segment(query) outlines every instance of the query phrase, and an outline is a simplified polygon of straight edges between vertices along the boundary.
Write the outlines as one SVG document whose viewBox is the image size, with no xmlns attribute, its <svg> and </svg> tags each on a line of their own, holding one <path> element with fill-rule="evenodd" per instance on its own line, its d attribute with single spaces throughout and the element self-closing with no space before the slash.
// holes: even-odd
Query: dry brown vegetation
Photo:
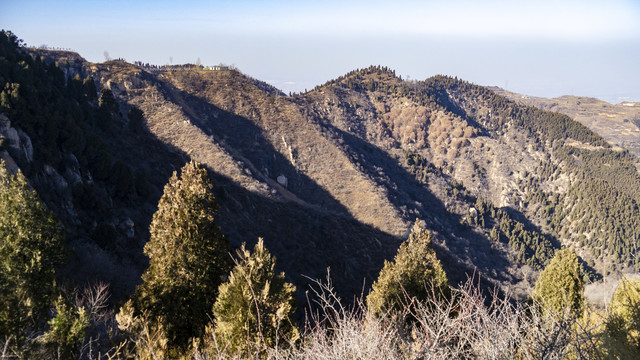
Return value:
<svg viewBox="0 0 640 360">
<path fill-rule="evenodd" d="M 137 135 L 142 143 L 153 140 L 155 145 L 134 152 L 135 137 L 127 132 L 127 117 L 116 116 L 116 130 L 106 136 L 115 157 L 134 167 L 141 166 L 147 174 L 161 165 L 163 170 L 153 175 L 156 199 L 159 193 L 161 179 L 190 158 L 205 164 L 214 176 L 221 207 L 221 226 L 235 246 L 263 235 L 290 275 L 300 280 L 302 273 L 316 275 L 330 263 L 347 278 L 367 279 L 369 284 L 385 258 L 390 258 L 413 219 L 423 218 L 435 236 L 434 243 L 446 269 L 454 273 L 454 282 L 464 281 L 466 272 L 477 268 L 487 285 L 515 286 L 525 292 L 531 283 L 526 278 L 527 269 L 514 261 L 517 251 L 491 237 L 492 228 L 481 228 L 468 217 L 479 196 L 516 217 L 527 231 L 546 235 L 556 246 L 563 242 L 581 245 L 571 232 L 578 229 L 576 224 L 557 226 L 545 200 L 566 194 L 577 179 L 555 151 L 564 140 L 561 126 L 553 127 L 553 137 L 538 137 L 544 131 L 519 122 L 519 112 L 530 111 L 487 93 L 479 87 L 443 76 L 420 81 L 404 81 L 387 68 L 373 67 L 352 72 L 304 94 L 289 96 L 234 69 L 226 71 L 205 71 L 193 70 L 157 72 L 121 61 L 109 61 L 102 64 L 83 63 L 83 70 L 95 78 L 99 87 L 110 88 L 116 96 L 123 114 L 133 105 L 144 111 L 144 131 Z M 432 170 L 418 178 L 404 162 L 407 151 L 420 155 Z M 605 143 L 590 144 L 584 130 L 568 126 L 586 139 L 575 139 L 583 149 L 606 149 Z M 557 118 L 536 112 L 546 127 Z M 586 248 L 581 251 L 592 266 L 598 261 Z M 158 153 L 151 165 L 144 153 Z M 158 164 L 158 158 L 171 155 L 167 164 Z M 143 210 L 149 218 L 153 205 L 146 204 Z M 544 172 L 546 166 L 555 166 L 552 176 Z M 136 224 L 137 234 L 146 231 L 143 224 Z M 125 147 L 112 139 L 126 139 Z M 72 74 L 75 65 L 66 62 Z"/>
<path fill-rule="evenodd" d="M 351 73 L 305 94 L 288 96 L 237 71 L 168 71 L 153 76 L 124 63 L 110 63 L 101 71 L 101 81 L 130 103 L 139 106 L 145 113 L 147 127 L 151 134 L 187 155 L 198 160 L 233 183 L 258 195 L 273 200 L 350 217 L 356 221 L 393 236 L 401 236 L 415 217 L 424 218 L 437 235 L 436 242 L 442 244 L 442 255 L 449 258 L 445 265 L 452 268 L 482 265 L 488 278 L 507 280 L 492 265 L 512 257 L 507 249 L 484 242 L 495 251 L 469 250 L 469 244 L 484 244 L 468 238 L 488 238 L 488 230 L 471 233 L 460 227 L 478 195 L 531 217 L 530 227 L 536 231 L 553 232 L 547 221 L 539 216 L 541 205 L 525 201 L 530 190 L 523 183 L 536 175 L 536 169 L 549 158 L 549 152 L 507 117 L 491 112 L 491 105 L 479 98 L 436 92 L 436 100 L 419 97 L 421 84 L 402 81 L 389 72 L 373 68 Z M 421 186 L 402 166 L 402 150 L 419 153 L 440 171 Z M 540 188 L 562 193 L 569 185 L 558 185 L 560 178 L 546 179 L 537 176 Z M 452 199 L 451 182 L 463 185 L 462 199 Z M 521 273 L 510 270 L 509 282 L 524 280 Z M 517 286 L 528 286 L 526 280 Z"/>
<path fill-rule="evenodd" d="M 283 342 L 269 348 L 262 343 L 246 343 L 244 349 L 251 349 L 249 353 L 235 353 L 210 331 L 200 340 L 194 340 L 192 348 L 181 358 L 198 360 L 213 359 L 389 359 L 555 359 L 588 359 L 601 358 L 607 354 L 602 342 L 605 338 L 602 318 L 594 313 L 587 313 L 582 317 L 577 317 L 570 311 L 559 313 L 540 312 L 538 305 L 517 304 L 495 293 L 486 298 L 470 279 L 466 284 L 453 290 L 450 298 L 445 299 L 436 294 L 420 301 L 405 301 L 401 311 L 378 316 L 369 314 L 361 298 L 349 307 L 344 305 L 330 282 L 315 281 L 302 338 L 294 343 Z M 116 318 L 120 329 L 111 333 L 113 347 L 106 351 L 104 338 L 100 344 L 91 337 L 83 348 L 79 358 L 90 359 L 123 359 L 132 356 L 142 359 L 162 359 L 166 354 L 166 340 L 162 336 L 162 329 L 142 318 L 129 318 L 123 313 Z M 102 324 L 115 323 L 113 315 L 97 311 L 97 320 Z M 133 337 L 127 337 L 127 329 L 133 325 L 143 329 Z M 101 307 L 100 287 L 97 293 L 92 293 L 91 301 L 97 300 Z M 4 356 L 10 360 L 12 354 L 5 348 Z"/>
<path fill-rule="evenodd" d="M 139 250 L 147 239 L 148 222 L 169 172 L 192 158 L 206 165 L 215 183 L 215 195 L 221 207 L 219 224 L 234 247 L 262 236 L 298 290 L 330 266 L 336 277 L 336 288 L 318 283 L 317 300 L 310 308 L 302 342 L 273 348 L 248 343 L 260 356 L 282 358 L 393 358 L 466 357 L 475 358 L 577 356 L 593 351 L 601 322 L 580 322 L 568 314 L 556 314 L 550 318 L 531 307 L 506 300 L 512 290 L 514 299 L 526 299 L 537 273 L 561 243 L 574 245 L 592 279 L 611 270 L 606 265 L 622 270 L 637 268 L 638 209 L 640 181 L 630 153 L 611 148 L 601 137 L 567 117 L 519 105 L 478 86 L 440 75 L 423 81 L 404 81 L 387 68 L 375 67 L 355 71 L 304 94 L 289 96 L 236 70 L 222 71 L 185 70 L 156 72 L 118 60 L 90 65 L 80 58 L 52 53 L 48 60 L 61 62 L 65 70 L 57 72 L 57 86 L 65 89 L 65 76 L 80 74 L 94 77 L 102 96 L 83 103 L 90 142 L 101 144 L 100 159 L 92 158 L 70 168 L 74 154 L 51 155 L 31 179 L 75 175 L 89 187 L 115 169 L 135 170 L 135 180 L 151 188 L 134 203 L 112 197 L 114 185 L 105 181 L 94 194 L 66 190 L 43 187 L 47 202 L 67 201 L 57 208 L 70 232 L 76 255 L 67 271 L 134 284 L 145 261 Z M 381 267 L 394 253 L 410 222 L 421 218 L 434 236 L 432 246 L 454 285 L 464 283 L 471 272 L 478 274 L 479 289 L 497 289 L 487 300 L 475 286 L 455 287 L 453 297 L 444 302 L 435 297 L 416 303 L 407 300 L 400 313 L 372 318 L 356 296 L 355 306 L 344 308 L 338 297 L 366 292 Z M 167 340 L 140 314 L 130 318 L 142 332 L 119 334 L 128 340 L 128 349 L 111 348 L 109 355 L 123 350 L 159 356 Z M 193 349 L 193 357 L 234 358 L 216 338 L 206 338 Z M 79 230 L 71 199 L 74 195 L 89 203 L 103 200 L 101 206 L 82 218 L 86 226 Z M 143 127 L 132 127 L 128 112 L 134 105 L 143 111 Z M 107 117 L 101 111 L 104 94 L 112 94 Z M 3 92 L 5 110 L 13 106 L 8 92 Z M 86 308 L 97 309 L 93 301 L 77 300 Z M 90 166 L 106 158 L 104 169 Z M 102 230 L 114 236 L 106 241 Z M 106 328 L 110 314 L 101 320 Z M 123 235 L 133 229 L 136 236 Z"/>
</svg>

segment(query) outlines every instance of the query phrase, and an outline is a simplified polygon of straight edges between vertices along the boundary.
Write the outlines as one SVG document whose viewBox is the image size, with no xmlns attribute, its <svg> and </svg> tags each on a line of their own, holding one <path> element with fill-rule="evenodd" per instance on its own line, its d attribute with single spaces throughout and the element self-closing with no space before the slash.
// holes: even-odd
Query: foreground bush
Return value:
<svg viewBox="0 0 640 360">
<path fill-rule="evenodd" d="M 226 282 L 219 287 L 219 295 L 213 307 L 213 316 L 215 320 L 215 337 L 220 340 L 225 348 L 231 351 L 245 354 L 251 354 L 255 348 L 273 347 L 279 344 L 296 341 L 299 337 L 293 318 L 295 310 L 295 286 L 285 281 L 284 273 L 274 273 L 275 259 L 264 246 L 263 238 L 260 238 L 251 253 L 244 243 L 237 253 L 236 264 Z"/>
<path fill-rule="evenodd" d="M 420 302 L 408 297 L 399 312 L 376 316 L 366 309 L 362 300 L 357 302 L 353 307 L 344 307 L 329 282 L 325 284 L 317 283 L 313 307 L 316 311 L 311 311 L 299 346 L 290 348 L 274 347 L 262 349 L 260 358 L 269 359 L 464 359 L 580 359 L 604 358 L 599 346 L 602 333 L 602 321 L 587 322 L 576 316 L 571 308 L 559 313 L 551 311 L 541 312 L 538 305 L 514 304 L 508 298 L 494 294 L 488 299 L 482 296 L 481 291 L 469 281 L 465 286 L 451 290 L 451 297 L 444 298 L 431 291 L 432 295 Z M 220 352 L 215 359 L 242 359 L 239 354 Z M 192 355 L 194 359 L 212 359 L 196 349 Z M 403 318 L 411 317 L 413 321 L 407 323 Z"/>
<path fill-rule="evenodd" d="M 588 310 L 578 316 L 571 307 L 559 313 L 552 310 L 540 311 L 540 304 L 516 304 L 507 296 L 498 296 L 495 292 L 487 297 L 470 281 L 463 286 L 451 290 L 450 297 L 444 298 L 431 291 L 432 295 L 420 301 L 408 298 L 399 312 L 375 316 L 366 308 L 363 298 L 346 308 L 329 282 L 317 282 L 309 295 L 310 302 L 300 340 L 295 342 L 284 340 L 269 344 L 261 339 L 267 334 L 260 334 L 255 326 L 245 330 L 256 335 L 245 338 L 239 349 L 234 349 L 214 332 L 215 320 L 210 324 L 206 333 L 181 354 L 171 354 L 162 321 L 153 320 L 145 314 L 135 315 L 130 303 L 122 307 L 117 317 L 119 329 L 107 328 L 112 340 L 106 342 L 92 334 L 91 328 L 103 327 L 112 322 L 113 314 L 99 311 L 104 305 L 92 306 L 91 302 L 81 301 L 74 307 L 87 309 L 91 325 L 86 337 L 82 342 L 79 355 L 70 358 L 90 359 L 256 359 L 461 359 L 639 359 L 640 353 L 632 342 L 637 334 L 630 322 L 615 309 L 608 313 L 600 313 Z M 636 284 L 622 282 L 615 300 L 617 304 L 636 304 L 635 294 Z M 5 340 L 0 340 L 0 358 L 20 358 L 11 352 Z M 78 339 L 71 338 L 71 352 L 77 354 Z M 626 299 L 624 293 L 632 293 L 631 299 Z M 70 335 L 81 333 L 71 330 Z"/>
<path fill-rule="evenodd" d="M 425 228 L 423 222 L 416 220 L 408 239 L 402 243 L 398 250 L 393 262 L 385 261 L 384 266 L 379 275 L 378 279 L 373 283 L 371 291 L 366 300 L 368 309 L 372 314 L 380 316 L 391 311 L 396 313 L 405 307 L 404 301 L 411 301 L 428 298 L 430 294 L 428 290 L 431 286 L 437 294 L 446 295 L 449 290 L 447 277 L 434 251 L 431 246 L 432 236 Z"/>
<path fill-rule="evenodd" d="M 605 324 L 605 331 L 602 344 L 605 354 L 610 358 L 637 358 L 640 351 L 640 283 L 639 279 L 631 280 L 623 277 L 620 281 L 609 306 L 609 315 Z"/>
<path fill-rule="evenodd" d="M 536 283 L 532 298 L 541 305 L 543 309 L 549 309 L 550 311 L 561 312 L 568 308 L 572 309 L 577 316 L 584 311 L 584 300 L 583 296 L 584 288 L 583 277 L 577 256 L 574 249 L 564 248 L 558 250 L 550 262 L 540 275 Z"/>
<path fill-rule="evenodd" d="M 10 343 L 16 352 L 22 352 L 20 348 L 28 342 L 29 338 L 36 336 L 38 327 L 45 322 L 59 290 L 55 284 L 56 267 L 62 264 L 65 256 L 65 244 L 61 227 L 55 215 L 41 203 L 37 193 L 33 190 L 21 172 L 13 175 L 6 169 L 4 161 L 0 159 L 0 339 L 11 339 Z"/>
</svg>

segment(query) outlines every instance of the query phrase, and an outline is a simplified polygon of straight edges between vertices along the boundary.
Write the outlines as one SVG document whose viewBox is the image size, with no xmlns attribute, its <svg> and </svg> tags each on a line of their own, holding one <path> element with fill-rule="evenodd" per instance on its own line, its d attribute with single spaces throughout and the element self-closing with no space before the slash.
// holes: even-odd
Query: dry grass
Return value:
<svg viewBox="0 0 640 360">
<path fill-rule="evenodd" d="M 194 111 L 186 115 L 213 129 L 216 136 L 247 137 L 246 143 L 229 144 L 224 148 L 236 159 L 240 159 L 251 168 L 254 177 L 262 178 L 284 197 L 296 201 L 300 199 L 311 205 L 323 205 L 324 200 L 313 198 L 317 192 L 294 182 L 299 174 L 307 177 L 336 201 L 352 216 L 359 221 L 391 234 L 400 235 L 406 230 L 406 225 L 398 212 L 386 196 L 346 153 L 342 142 L 334 133 L 330 133 L 318 126 L 305 109 L 290 98 L 266 92 L 252 80 L 234 72 L 221 73 L 212 72 L 203 74 L 187 73 L 167 73 L 167 80 L 177 88 L 193 97 L 239 117 L 235 120 L 219 118 L 204 119 Z M 250 142 L 258 143 L 258 139 L 266 141 L 266 145 L 277 152 L 276 156 L 289 162 L 295 173 L 284 173 L 291 180 L 288 189 L 282 189 L 273 181 L 279 174 L 252 156 L 253 149 Z M 219 123 L 228 120 L 235 131 L 234 135 Z M 286 165 L 275 163 L 271 167 L 283 169 Z M 180 144 L 181 148 L 189 148 L 190 144 Z M 237 181 L 234 173 L 231 178 Z"/>
<path fill-rule="evenodd" d="M 406 300 L 402 311 L 377 317 L 368 312 L 362 297 L 347 307 L 337 295 L 328 276 L 326 282 L 317 281 L 309 294 L 309 304 L 302 339 L 295 343 L 283 341 L 272 347 L 265 347 L 265 342 L 245 344 L 242 354 L 230 352 L 225 344 L 215 337 L 212 324 L 202 339 L 195 341 L 193 347 L 185 354 L 172 354 L 174 358 L 201 360 L 267 359 L 271 360 L 305 359 L 314 360 L 351 359 L 409 359 L 413 360 L 442 359 L 587 359 L 602 358 L 601 346 L 604 319 L 586 313 L 582 318 L 576 317 L 571 310 L 561 313 L 540 312 L 538 304 L 529 305 L 513 303 L 510 298 L 491 294 L 487 299 L 471 280 L 459 288 L 452 289 L 452 296 L 446 299 L 433 292 L 429 298 L 418 301 Z M 79 359 L 162 359 L 167 357 L 166 339 L 162 336 L 162 329 L 152 325 L 142 317 L 131 317 L 125 308 L 118 317 L 120 331 L 110 329 L 111 342 L 98 341 L 90 336 L 85 339 Z M 77 301 L 93 311 L 102 324 L 113 321 L 114 315 L 105 313 L 106 290 L 105 286 L 95 286 L 78 294 Z M 0 341 L 0 360 L 21 358 L 11 351 L 11 338 Z"/>
</svg>

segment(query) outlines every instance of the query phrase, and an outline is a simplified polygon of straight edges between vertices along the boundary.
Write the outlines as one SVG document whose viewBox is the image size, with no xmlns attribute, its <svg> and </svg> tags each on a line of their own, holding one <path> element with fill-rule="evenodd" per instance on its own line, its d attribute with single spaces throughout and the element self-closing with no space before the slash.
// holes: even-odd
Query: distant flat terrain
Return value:
<svg viewBox="0 0 640 360">
<path fill-rule="evenodd" d="M 527 96 L 506 91 L 497 87 L 491 87 L 492 90 L 519 103 L 537 107 L 541 109 L 563 113 L 573 118 L 602 136 L 612 144 L 627 149 L 640 159 L 640 103 L 626 102 L 614 105 L 598 99 L 586 97 L 566 96 L 551 99 Z"/>
</svg>

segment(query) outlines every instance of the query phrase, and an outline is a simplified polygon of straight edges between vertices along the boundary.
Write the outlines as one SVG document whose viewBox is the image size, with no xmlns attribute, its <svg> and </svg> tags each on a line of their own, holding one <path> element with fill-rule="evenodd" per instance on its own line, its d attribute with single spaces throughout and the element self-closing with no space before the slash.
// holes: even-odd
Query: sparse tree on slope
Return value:
<svg viewBox="0 0 640 360">
<path fill-rule="evenodd" d="M 421 221 L 416 220 L 409 238 L 401 244 L 393 262 L 385 262 L 377 280 L 373 283 L 371 292 L 367 297 L 368 310 L 376 315 L 381 315 L 388 311 L 399 311 L 407 301 L 412 299 L 423 300 L 428 298 L 432 289 L 439 294 L 447 294 L 449 290 L 447 277 L 434 251 L 431 247 L 432 236 L 424 227 Z"/>
<path fill-rule="evenodd" d="M 95 100 L 97 97 L 97 90 L 95 84 L 95 82 L 91 76 L 87 76 L 83 81 L 82 85 L 83 91 L 85 95 L 90 100 Z"/>
<path fill-rule="evenodd" d="M 100 109 L 106 112 L 110 116 L 114 115 L 118 110 L 118 104 L 111 90 L 103 88 L 100 93 L 99 105 Z"/>
<path fill-rule="evenodd" d="M 295 286 L 285 281 L 284 273 L 274 274 L 275 260 L 265 247 L 261 237 L 251 253 L 244 245 L 237 252 L 238 260 L 229 277 L 228 281 L 220 286 L 218 298 L 213 307 L 215 322 L 214 333 L 223 346 L 229 346 L 231 351 L 250 355 L 256 349 L 263 349 L 267 347 L 284 346 L 289 342 L 299 338 L 299 334 L 293 322 L 293 317 L 295 310 Z"/>
<path fill-rule="evenodd" d="M 610 303 L 610 311 L 624 319 L 630 336 L 630 342 L 634 344 L 636 348 L 640 350 L 640 280 L 636 279 L 632 280 L 628 280 L 627 278 L 622 278 L 619 283 Z"/>
<path fill-rule="evenodd" d="M 222 282 L 230 267 L 228 242 L 221 232 L 216 222 L 218 206 L 212 192 L 213 186 L 205 169 L 193 161 L 183 166 L 181 176 L 174 173 L 166 187 L 150 226 L 150 240 L 143 250 L 150 260 L 149 267 L 142 276 L 142 284 L 136 289 L 136 304 L 139 311 L 148 314 L 152 321 L 161 321 L 167 332 L 167 337 L 172 348 L 186 349 L 190 338 L 200 336 L 209 320 L 210 312 L 218 292 L 218 287 Z"/>
<path fill-rule="evenodd" d="M 132 106 L 128 112 L 127 116 L 129 120 L 129 127 L 133 132 L 138 133 L 142 132 L 143 127 L 144 113 L 141 109 L 136 106 Z"/>
<path fill-rule="evenodd" d="M 24 338 L 26 331 L 41 322 L 55 299 L 57 291 L 55 285 L 55 267 L 63 262 L 64 254 L 64 239 L 60 225 L 52 212 L 45 208 L 35 191 L 30 187 L 22 174 L 12 175 L 6 170 L 4 162 L 0 159 L 0 337 L 5 338 L 11 336 L 19 345 Z"/>
<path fill-rule="evenodd" d="M 576 316 L 582 313 L 584 306 L 583 294 L 584 288 L 578 257 L 573 249 L 564 248 L 557 251 L 553 258 L 541 274 L 536 283 L 532 298 L 545 309 L 561 314 L 570 309 Z"/>
<path fill-rule="evenodd" d="M 112 121 L 114 115 L 118 112 L 119 108 L 118 104 L 111 90 L 105 88 L 100 91 L 98 118 L 98 124 L 103 130 L 107 130 L 110 128 Z"/>
</svg>

